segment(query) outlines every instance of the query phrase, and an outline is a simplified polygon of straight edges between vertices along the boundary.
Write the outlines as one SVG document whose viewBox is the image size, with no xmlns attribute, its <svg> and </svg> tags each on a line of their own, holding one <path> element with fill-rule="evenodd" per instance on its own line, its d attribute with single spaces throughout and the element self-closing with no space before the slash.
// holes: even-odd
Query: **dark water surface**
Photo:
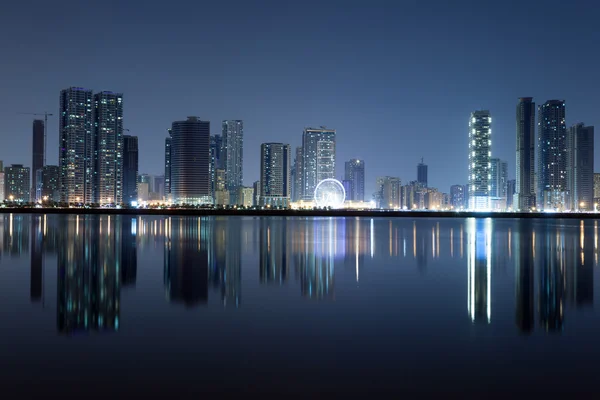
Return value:
<svg viewBox="0 0 600 400">
<path fill-rule="evenodd" d="M 237 395 L 243 392 L 325 398 L 350 395 L 443 396 L 462 394 L 461 398 L 592 395 L 599 391 L 595 379 L 600 361 L 600 325 L 597 313 L 598 221 L 454 219 L 183 217 L 0 215 L 0 386 L 3 398 L 43 396 L 53 398 L 201 398 L 202 394 Z"/>
</svg>

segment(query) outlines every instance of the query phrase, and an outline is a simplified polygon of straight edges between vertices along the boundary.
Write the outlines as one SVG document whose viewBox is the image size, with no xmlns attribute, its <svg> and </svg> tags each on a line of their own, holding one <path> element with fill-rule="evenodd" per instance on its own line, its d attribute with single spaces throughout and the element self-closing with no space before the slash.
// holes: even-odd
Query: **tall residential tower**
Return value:
<svg viewBox="0 0 600 400">
<path fill-rule="evenodd" d="M 230 194 L 230 204 L 238 204 L 237 198 L 238 189 L 243 186 L 243 121 L 239 120 L 224 120 L 222 123 L 222 135 L 224 168 L 226 172 L 226 187 Z"/>
<path fill-rule="evenodd" d="M 469 188 L 468 192 L 469 200 L 469 209 L 474 210 L 488 210 L 490 206 L 489 199 L 491 187 L 490 183 L 491 177 L 490 173 L 491 143 L 491 113 L 487 110 L 481 110 L 471 113 L 469 124 Z"/>
<path fill-rule="evenodd" d="M 538 166 L 537 175 L 538 179 L 537 198 L 538 208 L 550 210 L 561 210 L 570 208 L 567 181 L 567 135 L 565 121 L 565 100 L 549 100 L 538 108 Z"/>
<path fill-rule="evenodd" d="M 335 143 L 336 135 L 336 131 L 322 126 L 318 129 L 312 128 L 305 128 L 303 134 L 303 144 L 302 149 L 303 153 L 302 196 L 302 200 L 312 200 L 314 197 L 314 192 L 319 182 L 325 179 L 335 179 L 335 158 L 336 148 Z"/>
<path fill-rule="evenodd" d="M 568 130 L 568 175 L 568 188 L 570 195 L 571 209 L 579 211 L 594 211 L 594 126 L 586 126 L 582 123 L 578 123 Z"/>
<path fill-rule="evenodd" d="M 363 160 L 354 159 L 345 162 L 345 173 L 344 180 L 349 182 L 349 190 L 346 194 L 346 199 L 354 201 L 364 201 L 364 193 L 365 171 L 365 165 Z"/>
<path fill-rule="evenodd" d="M 261 165 L 260 186 L 261 190 L 260 197 L 260 205 L 274 207 L 288 207 L 291 195 L 291 148 L 289 144 L 275 143 L 263 143 L 261 146 Z"/>
<path fill-rule="evenodd" d="M 33 123 L 32 158 L 32 166 L 31 173 L 32 187 L 30 192 L 32 201 L 41 200 L 41 199 L 37 197 L 39 183 L 37 177 L 37 171 L 41 169 L 44 165 L 44 120 L 34 120 Z"/>
<path fill-rule="evenodd" d="M 519 99 L 516 110 L 516 186 L 515 190 L 516 194 L 513 206 L 513 209 L 523 210 L 526 211 L 536 206 L 535 192 L 536 194 L 535 181 L 535 104 L 531 97 L 524 97 Z"/>
</svg>

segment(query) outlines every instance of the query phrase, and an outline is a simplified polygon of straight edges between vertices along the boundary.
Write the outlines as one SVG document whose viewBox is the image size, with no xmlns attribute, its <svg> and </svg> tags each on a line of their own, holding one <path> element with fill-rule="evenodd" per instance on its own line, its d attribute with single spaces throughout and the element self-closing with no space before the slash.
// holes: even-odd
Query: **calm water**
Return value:
<svg viewBox="0 0 600 400">
<path fill-rule="evenodd" d="M 476 398 L 512 395 L 576 395 L 596 390 L 595 376 L 600 358 L 600 325 L 597 313 L 598 225 L 596 221 L 455 219 L 262 218 L 244 217 L 173 217 L 0 215 L 0 381 L 3 393 L 20 393 L 24 398 L 41 393 L 80 398 L 160 395 L 166 398 L 196 398 L 203 393 L 237 394 L 243 391 L 331 398 L 335 394 L 366 394 L 447 395 L 459 392 Z"/>
</svg>

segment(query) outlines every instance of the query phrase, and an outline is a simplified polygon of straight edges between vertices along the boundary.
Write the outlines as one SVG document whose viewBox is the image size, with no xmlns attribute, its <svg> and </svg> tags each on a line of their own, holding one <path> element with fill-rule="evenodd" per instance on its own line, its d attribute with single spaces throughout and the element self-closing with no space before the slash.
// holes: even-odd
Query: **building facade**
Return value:
<svg viewBox="0 0 600 400">
<path fill-rule="evenodd" d="M 364 201 L 365 165 L 364 160 L 355 159 L 351 159 L 345 163 L 345 172 L 344 181 L 349 181 L 349 190 L 346 191 L 346 199 L 353 201 Z"/>
<path fill-rule="evenodd" d="M 450 205 L 453 209 L 458 210 L 464 208 L 465 204 L 465 189 L 464 185 L 452 185 L 450 188 Z"/>
<path fill-rule="evenodd" d="M 171 129 L 168 129 L 168 135 L 165 141 L 165 176 L 164 174 L 165 180 L 165 198 L 171 198 L 171 152 L 172 138 Z"/>
<path fill-rule="evenodd" d="M 138 138 L 137 136 L 125 135 L 123 137 L 123 203 L 130 204 L 138 199 L 137 189 L 139 170 L 139 161 Z"/>
<path fill-rule="evenodd" d="M 25 167 L 21 164 L 13 164 L 9 167 L 5 167 L 4 171 L 5 185 L 5 198 L 11 201 L 25 203 L 30 202 L 30 190 L 31 186 L 30 179 L 30 167 Z"/>
<path fill-rule="evenodd" d="M 377 206 L 382 209 L 397 209 L 401 207 L 401 196 L 402 190 L 401 179 L 398 177 L 385 176 L 383 177 L 378 177 L 376 180 L 376 184 L 380 192 L 380 204 Z"/>
<path fill-rule="evenodd" d="M 428 167 L 424 162 L 422 158 L 421 161 L 417 166 L 417 181 L 421 186 L 426 187 L 428 186 Z"/>
<path fill-rule="evenodd" d="M 508 179 L 508 163 L 498 158 L 490 158 L 490 173 L 491 177 L 490 184 L 490 197 L 495 198 L 502 199 L 506 199 L 507 195 L 507 187 L 506 187 Z"/>
<path fill-rule="evenodd" d="M 222 135 L 218 134 L 210 135 L 210 170 L 211 192 L 213 196 L 216 190 L 215 183 L 216 185 L 216 169 L 223 169 L 222 160 L 223 162 L 221 153 L 223 148 L 223 144 Z"/>
<path fill-rule="evenodd" d="M 201 120 L 196 117 L 188 117 L 186 121 L 177 121 L 172 123 L 171 138 L 170 170 L 171 176 L 171 193 L 174 204 L 212 204 L 212 197 L 210 191 L 209 160 L 210 148 L 210 122 Z"/>
<path fill-rule="evenodd" d="M 516 110 L 516 181 L 514 207 L 515 210 L 528 210 L 536 206 L 535 167 L 535 104 L 530 96 L 519 99 Z"/>
<path fill-rule="evenodd" d="M 291 166 L 292 158 L 290 145 L 281 143 L 263 143 L 261 146 L 261 162 L 260 189 L 261 187 L 260 202 L 260 206 L 281 207 L 289 207 L 291 196 Z"/>
<path fill-rule="evenodd" d="M 223 146 L 222 151 L 223 161 L 226 172 L 226 183 L 231 199 L 231 204 L 237 204 L 237 196 L 238 188 L 243 186 L 243 121 L 239 120 L 224 120 L 222 123 L 222 136 Z"/>
<path fill-rule="evenodd" d="M 93 133 L 94 127 L 93 114 L 92 91 L 77 87 L 71 87 L 60 92 L 59 139 L 59 162 L 61 201 L 69 203 L 76 202 L 89 203 L 93 202 L 94 166 L 94 148 Z"/>
<path fill-rule="evenodd" d="M 313 128 L 305 128 L 303 133 L 302 152 L 303 150 L 302 195 L 302 200 L 313 200 L 315 190 L 319 182 L 325 179 L 335 179 L 336 130 L 321 127 L 317 129 Z"/>
<path fill-rule="evenodd" d="M 31 201 L 41 200 L 37 195 L 37 188 L 39 184 L 37 177 L 37 171 L 41 169 L 44 165 L 45 136 L 44 120 L 33 120 L 32 150 L 32 178 Z"/>
<path fill-rule="evenodd" d="M 303 179 L 304 169 L 303 164 L 303 147 L 299 146 L 295 148 L 294 175 L 294 179 L 293 183 L 294 187 L 292 201 L 298 201 L 303 199 Z"/>
<path fill-rule="evenodd" d="M 578 211 L 594 211 L 594 126 L 586 126 L 581 122 L 569 128 L 567 141 L 568 143 L 568 155 L 567 168 L 568 188 L 570 196 L 571 209 Z"/>
<path fill-rule="evenodd" d="M 38 188 L 37 189 L 38 193 L 37 196 L 38 200 L 60 202 L 59 172 L 59 166 L 46 165 L 41 169 L 37 171 Z"/>
<path fill-rule="evenodd" d="M 123 94 L 106 91 L 94 94 L 94 145 L 95 167 L 94 202 L 101 204 L 122 204 L 123 198 Z"/>
<path fill-rule="evenodd" d="M 491 125 L 492 119 L 489 110 L 481 110 L 472 112 L 469 124 L 469 210 L 486 210 L 490 209 L 489 198 L 491 186 L 490 181 L 491 177 L 490 170 L 491 146 Z"/>
<path fill-rule="evenodd" d="M 561 100 L 549 100 L 538 108 L 538 163 L 537 176 L 538 180 L 537 197 L 538 208 L 544 210 L 559 210 L 570 209 L 567 179 L 567 134 L 565 122 L 565 102 Z"/>
</svg>

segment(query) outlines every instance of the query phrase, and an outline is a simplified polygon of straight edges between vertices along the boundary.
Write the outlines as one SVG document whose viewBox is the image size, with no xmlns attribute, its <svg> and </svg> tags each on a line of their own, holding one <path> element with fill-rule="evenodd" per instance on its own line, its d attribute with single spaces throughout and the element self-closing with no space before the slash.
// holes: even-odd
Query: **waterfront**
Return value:
<svg viewBox="0 0 600 400">
<path fill-rule="evenodd" d="M 476 396 L 519 394 L 575 394 L 594 391 L 592 376 L 600 352 L 595 345 L 600 329 L 595 311 L 598 259 L 598 224 L 596 220 L 438 219 L 135 216 L 125 215 L 50 215 L 0 214 L 0 316 L 4 324 L 0 336 L 2 386 L 25 396 L 42 393 L 89 396 L 134 394 L 195 395 L 205 392 L 236 393 L 246 390 L 264 393 L 319 395 L 393 393 L 416 395 L 461 393 Z"/>
</svg>

